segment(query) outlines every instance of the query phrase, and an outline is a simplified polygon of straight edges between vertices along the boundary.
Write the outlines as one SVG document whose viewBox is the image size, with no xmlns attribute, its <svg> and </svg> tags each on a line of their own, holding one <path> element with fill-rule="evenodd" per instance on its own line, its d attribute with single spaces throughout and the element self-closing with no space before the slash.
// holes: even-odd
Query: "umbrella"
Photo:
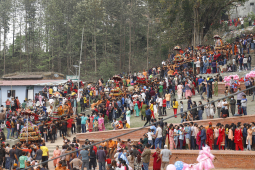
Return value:
<svg viewBox="0 0 255 170">
<path fill-rule="evenodd" d="M 175 45 L 174 50 L 181 50 L 181 47 L 180 46 L 176 46 Z"/>
<path fill-rule="evenodd" d="M 220 39 L 222 38 L 218 35 L 214 35 L 214 38 L 216 39 Z"/>
<path fill-rule="evenodd" d="M 120 81 L 122 80 L 120 76 L 116 75 L 114 77 L 113 75 L 113 80 Z"/>
</svg>

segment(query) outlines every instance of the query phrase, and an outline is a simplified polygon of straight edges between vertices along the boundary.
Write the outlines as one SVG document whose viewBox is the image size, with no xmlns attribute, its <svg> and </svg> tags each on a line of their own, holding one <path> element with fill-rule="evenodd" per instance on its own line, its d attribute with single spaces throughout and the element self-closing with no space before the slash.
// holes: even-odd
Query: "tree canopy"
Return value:
<svg viewBox="0 0 255 170">
<path fill-rule="evenodd" d="M 76 72 L 73 65 L 78 65 L 80 58 L 82 31 L 84 27 L 84 38 L 82 52 L 81 78 L 84 80 L 94 80 L 101 77 L 106 78 L 114 74 L 147 69 L 152 66 L 155 66 L 168 57 L 169 52 L 176 44 L 193 45 L 197 45 L 203 42 L 204 36 L 213 30 L 217 30 L 220 26 L 219 21 L 223 14 L 225 14 L 237 3 L 242 3 L 246 0 L 131 0 L 20 0 L 0 0 L 0 6 L 1 10 L 0 15 L 0 67 L 0 75 L 20 71 L 20 72 L 35 71 L 53 71 L 71 75 Z M 13 40 L 8 40 L 10 34 L 13 34 Z"/>
</svg>

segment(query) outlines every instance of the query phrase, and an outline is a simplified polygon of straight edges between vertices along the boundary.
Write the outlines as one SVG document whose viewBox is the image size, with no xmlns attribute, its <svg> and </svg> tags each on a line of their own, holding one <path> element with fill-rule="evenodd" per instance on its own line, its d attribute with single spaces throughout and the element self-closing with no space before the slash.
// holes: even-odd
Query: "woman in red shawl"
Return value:
<svg viewBox="0 0 255 170">
<path fill-rule="evenodd" d="M 243 145 L 242 140 L 243 142 L 243 136 L 242 131 L 239 124 L 238 126 L 237 124 L 237 128 L 235 130 L 234 137 L 235 149 L 237 150 L 241 149 L 239 150 L 243 150 Z"/>
<path fill-rule="evenodd" d="M 93 120 L 94 118 L 92 114 L 89 118 L 89 122 L 88 126 L 89 132 L 92 132 L 93 128 Z"/>
<path fill-rule="evenodd" d="M 161 153 L 159 148 L 157 147 L 156 151 L 153 155 L 154 159 L 153 164 L 153 170 L 161 170 L 161 161 L 162 163 L 160 153 Z"/>
<path fill-rule="evenodd" d="M 206 138 L 206 142 L 208 146 L 210 146 L 211 151 L 212 150 L 213 138 L 214 130 L 213 132 L 212 125 L 209 125 L 209 129 L 208 127 L 206 134 L 207 135 Z"/>
<path fill-rule="evenodd" d="M 196 83 L 194 81 L 192 82 L 193 86 L 191 91 L 193 94 L 194 95 L 195 95 Z"/>
<path fill-rule="evenodd" d="M 222 145 L 222 150 L 224 150 L 225 142 L 225 130 L 223 125 L 220 125 L 219 134 L 218 141 L 217 139 L 217 144 L 219 148 L 220 151 L 221 149 L 220 148 Z"/>
</svg>

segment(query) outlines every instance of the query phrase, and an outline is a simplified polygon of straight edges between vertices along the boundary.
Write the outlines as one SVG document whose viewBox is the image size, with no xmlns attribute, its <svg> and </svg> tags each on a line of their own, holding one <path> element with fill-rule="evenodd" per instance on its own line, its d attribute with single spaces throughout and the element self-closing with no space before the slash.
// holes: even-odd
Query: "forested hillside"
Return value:
<svg viewBox="0 0 255 170">
<path fill-rule="evenodd" d="M 82 32 L 84 27 L 84 37 L 82 55 L 81 76 L 83 80 L 92 80 L 99 77 L 107 78 L 116 73 L 141 70 L 161 63 L 162 60 L 167 58 L 170 51 L 176 45 L 197 45 L 204 42 L 204 37 L 210 33 L 210 31 L 220 28 L 220 19 L 236 2 L 240 3 L 246 0 L 144 0 L 33 0 L 0 0 L 0 26 L 1 30 L 0 35 L 0 75 L 20 71 L 20 72 L 53 71 L 65 74 L 72 75 L 75 71 L 74 65 L 78 65 L 80 55 Z M 13 35 L 11 39 L 9 35 Z"/>
</svg>

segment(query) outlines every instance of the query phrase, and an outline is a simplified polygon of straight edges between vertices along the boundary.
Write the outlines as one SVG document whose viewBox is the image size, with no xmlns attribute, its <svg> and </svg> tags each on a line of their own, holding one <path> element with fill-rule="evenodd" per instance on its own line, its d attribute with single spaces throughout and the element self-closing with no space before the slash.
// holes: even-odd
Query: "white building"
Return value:
<svg viewBox="0 0 255 170">
<path fill-rule="evenodd" d="M 45 86 L 48 88 L 51 86 L 58 86 L 59 84 L 63 84 L 67 82 L 67 80 L 0 80 L 0 105 L 4 105 L 5 107 L 5 102 L 7 99 L 11 100 L 11 97 L 18 97 L 21 104 L 25 99 L 29 99 L 34 100 L 34 98 L 35 94 L 41 92 L 42 94 L 42 90 Z M 75 82 L 77 81 L 72 81 Z"/>
</svg>

